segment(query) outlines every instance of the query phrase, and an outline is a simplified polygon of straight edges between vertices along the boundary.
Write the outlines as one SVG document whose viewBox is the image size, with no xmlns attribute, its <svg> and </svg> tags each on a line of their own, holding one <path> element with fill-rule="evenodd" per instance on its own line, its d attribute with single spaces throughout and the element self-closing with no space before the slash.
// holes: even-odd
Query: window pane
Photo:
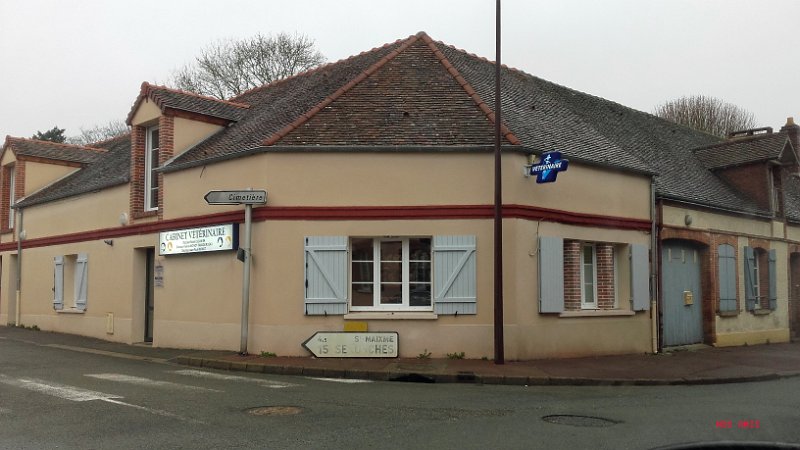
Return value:
<svg viewBox="0 0 800 450">
<path fill-rule="evenodd" d="M 373 261 L 373 243 L 372 239 L 355 238 L 351 240 L 352 252 L 352 261 Z"/>
<path fill-rule="evenodd" d="M 431 284 L 415 283 L 410 283 L 410 306 L 431 306 Z"/>
<path fill-rule="evenodd" d="M 381 242 L 381 261 L 395 261 L 397 262 L 402 261 L 402 241 L 389 241 L 387 242 Z"/>
<path fill-rule="evenodd" d="M 402 262 L 381 262 L 381 282 L 403 282 L 402 266 Z"/>
<path fill-rule="evenodd" d="M 157 129 L 153 129 L 150 133 L 150 137 L 151 141 L 150 143 L 152 149 L 157 149 L 160 147 L 159 142 L 159 130 Z"/>
<path fill-rule="evenodd" d="M 352 261 L 352 279 L 353 283 L 360 282 L 373 282 L 373 263 L 370 261 Z"/>
<path fill-rule="evenodd" d="M 430 261 L 431 238 L 417 238 L 409 240 L 409 259 L 412 261 Z"/>
<path fill-rule="evenodd" d="M 431 262 L 409 262 L 409 280 L 412 282 L 431 282 Z"/>
<path fill-rule="evenodd" d="M 593 247 L 589 246 L 584 246 L 583 249 L 583 260 L 584 264 L 592 264 L 593 262 Z"/>
<path fill-rule="evenodd" d="M 352 306 L 373 306 L 374 299 L 373 288 L 373 283 L 363 284 L 359 284 L 353 283 L 352 290 Z"/>
<path fill-rule="evenodd" d="M 402 304 L 402 284 L 381 284 L 381 295 L 380 304 Z"/>
</svg>

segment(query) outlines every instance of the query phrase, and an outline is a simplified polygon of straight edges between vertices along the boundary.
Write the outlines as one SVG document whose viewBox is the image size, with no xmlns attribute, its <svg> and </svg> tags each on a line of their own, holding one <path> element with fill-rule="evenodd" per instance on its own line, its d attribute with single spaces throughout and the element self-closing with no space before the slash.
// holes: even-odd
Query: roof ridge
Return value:
<svg viewBox="0 0 800 450">
<path fill-rule="evenodd" d="M 232 102 L 234 101 L 219 99 L 217 98 L 175 88 L 173 88 L 162 85 L 151 84 L 146 81 L 142 83 L 143 88 L 151 89 L 153 88 L 166 90 L 172 92 L 195 97 L 202 99 L 209 100 L 230 105 L 238 108 L 249 109 L 251 105 L 244 103 Z"/>
<path fill-rule="evenodd" d="M 301 114 L 292 122 L 262 141 L 263 145 L 272 145 L 274 144 L 309 120 L 332 102 L 339 98 L 361 82 L 370 76 L 383 66 L 405 50 L 423 36 L 427 36 L 424 32 L 420 32 L 410 36 L 404 40 L 400 40 L 388 45 L 395 45 L 400 42 L 404 42 L 398 48 L 390 52 L 332 93 L 323 99 L 323 100 L 306 112 Z M 370 51 L 388 48 L 384 46 Z"/>
<path fill-rule="evenodd" d="M 93 147 L 97 146 L 101 144 L 106 144 L 116 140 L 131 136 L 132 132 L 128 130 L 128 132 L 112 137 L 98 141 L 89 143 L 86 145 L 89 147 Z"/>
<path fill-rule="evenodd" d="M 308 75 L 329 67 L 355 58 L 361 56 L 387 48 L 409 39 L 411 37 L 407 37 L 367 50 L 361 52 L 357 54 L 346 57 L 333 62 L 326 63 L 284 78 L 279 79 L 269 83 L 249 89 L 229 99 L 232 100 L 259 90 L 275 86 L 288 81 L 299 77 Z"/>
<path fill-rule="evenodd" d="M 59 146 L 73 149 L 84 150 L 97 153 L 104 153 L 108 151 L 106 149 L 96 148 L 80 145 L 75 144 L 61 143 L 50 141 L 42 140 L 31 138 L 26 138 L 7 136 L 6 139 L 6 143 L 16 140 L 19 141 L 24 141 L 38 144 Z"/>
<path fill-rule="evenodd" d="M 783 137 L 783 140 L 789 140 L 791 141 L 787 135 L 779 133 L 774 133 L 750 136 L 743 137 L 732 139 L 727 139 L 721 142 L 716 143 L 694 148 L 690 151 L 695 152 L 703 150 L 716 148 L 734 144 L 748 143 L 754 141 L 772 138 L 779 138 Z"/>
<path fill-rule="evenodd" d="M 469 97 L 474 101 L 477 106 L 485 115 L 492 125 L 496 124 L 496 113 L 485 103 L 477 92 L 467 80 L 462 76 L 458 70 L 446 57 L 437 46 L 435 41 L 426 34 L 422 34 L 421 38 L 433 52 L 435 56 L 447 71 L 464 90 Z M 521 140 L 502 122 L 502 114 L 500 124 L 502 135 L 513 145 L 517 145 L 521 144 Z"/>
</svg>

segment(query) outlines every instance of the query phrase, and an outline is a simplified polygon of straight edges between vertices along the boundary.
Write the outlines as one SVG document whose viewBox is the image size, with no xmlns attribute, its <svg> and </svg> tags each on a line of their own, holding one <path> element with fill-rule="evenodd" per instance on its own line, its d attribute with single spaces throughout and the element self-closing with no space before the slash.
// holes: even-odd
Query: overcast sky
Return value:
<svg viewBox="0 0 800 450">
<path fill-rule="evenodd" d="M 303 0 L 289 1 L 243 0 L 135 0 L 131 1 L 69 0 L 0 0 L 0 140 L 6 135 L 26 137 L 57 125 L 71 136 L 86 128 L 126 118 L 143 81 L 165 84 L 175 69 L 192 60 L 199 50 L 215 40 L 284 31 L 302 33 L 313 39 L 329 61 L 335 61 L 424 30 L 434 39 L 494 60 L 494 0 Z M 800 117 L 800 2 L 789 0 L 503 0 L 502 62 L 547 80 L 648 112 L 657 104 L 685 95 L 702 94 L 714 96 L 753 112 L 760 126 L 781 127 L 789 116 Z"/>
</svg>

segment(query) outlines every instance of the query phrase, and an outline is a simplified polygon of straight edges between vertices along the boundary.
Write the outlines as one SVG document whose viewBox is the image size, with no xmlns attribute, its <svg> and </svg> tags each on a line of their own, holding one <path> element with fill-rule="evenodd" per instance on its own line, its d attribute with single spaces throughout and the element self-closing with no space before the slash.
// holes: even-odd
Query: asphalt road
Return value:
<svg viewBox="0 0 800 450">
<path fill-rule="evenodd" d="M 650 448 L 677 443 L 714 440 L 800 443 L 800 377 L 757 383 L 697 386 L 611 387 L 533 387 L 364 382 L 214 371 L 126 357 L 117 357 L 0 338 L 0 449 L 252 448 L 351 448 L 465 448 Z"/>
</svg>

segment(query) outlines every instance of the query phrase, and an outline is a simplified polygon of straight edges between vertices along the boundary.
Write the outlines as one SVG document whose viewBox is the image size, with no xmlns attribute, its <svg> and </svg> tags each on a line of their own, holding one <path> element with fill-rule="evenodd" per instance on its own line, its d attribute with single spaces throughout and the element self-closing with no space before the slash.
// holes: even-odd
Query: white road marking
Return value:
<svg viewBox="0 0 800 450">
<path fill-rule="evenodd" d="M 372 380 L 356 379 L 348 379 L 330 378 L 308 377 L 307 378 L 314 380 L 330 382 L 334 382 L 348 384 L 368 383 L 372 383 Z"/>
<path fill-rule="evenodd" d="M 1 407 L 0 408 L 0 414 L 10 414 L 11 412 L 11 410 L 7 408 Z"/>
<path fill-rule="evenodd" d="M 44 380 L 23 378 L 15 379 L 0 373 L 0 383 L 76 402 L 83 402 L 97 400 L 105 402 L 129 407 L 156 415 L 174 418 L 182 421 L 196 423 L 202 423 L 202 422 L 180 416 L 166 411 L 145 407 L 116 400 L 125 398 L 115 394 L 111 394 L 50 382 Z"/>
<path fill-rule="evenodd" d="M 215 392 L 224 392 L 219 390 L 165 381 L 154 380 L 149 378 L 133 376 L 115 373 L 103 373 L 99 374 L 85 374 L 84 376 L 98 379 L 131 384 L 150 387 L 177 389 L 206 391 Z"/>
<path fill-rule="evenodd" d="M 253 378 L 215 373 L 192 369 L 185 369 L 171 372 L 181 375 L 226 381 L 238 381 L 249 382 L 263 385 L 264 387 L 273 388 L 282 388 L 299 386 L 295 384 L 277 381 L 265 379 Z"/>
</svg>

